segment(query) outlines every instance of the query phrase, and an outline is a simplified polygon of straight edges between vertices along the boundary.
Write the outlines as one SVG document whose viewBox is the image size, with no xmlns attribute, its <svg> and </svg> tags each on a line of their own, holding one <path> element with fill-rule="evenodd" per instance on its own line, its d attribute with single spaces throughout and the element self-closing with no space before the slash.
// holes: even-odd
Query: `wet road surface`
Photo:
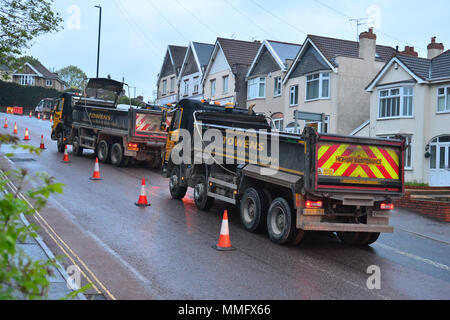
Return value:
<svg viewBox="0 0 450 320">
<path fill-rule="evenodd" d="M 152 171 L 141 165 L 128 168 L 117 168 L 111 165 L 100 164 L 101 181 L 90 181 L 93 172 L 95 157 L 92 151 L 86 151 L 82 157 L 74 157 L 69 146 L 70 164 L 61 163 L 62 155 L 56 151 L 56 142 L 50 140 L 50 122 L 32 118 L 7 115 L 10 129 L 0 131 L 11 133 L 16 120 L 19 127 L 19 137 L 22 138 L 27 127 L 32 141 L 26 143 L 38 147 L 43 133 L 47 149 L 39 157 L 18 151 L 11 161 L 2 160 L 2 165 L 26 168 L 32 173 L 46 172 L 65 185 L 64 194 L 51 196 L 48 206 L 36 216 L 36 222 L 44 226 L 41 234 L 50 248 L 60 254 L 69 256 L 66 265 L 77 264 L 87 279 L 94 284 L 93 293 L 100 293 L 105 299 L 450 299 L 450 225 L 431 221 L 431 227 L 411 213 L 395 209 L 393 221 L 396 231 L 392 234 L 383 234 L 375 244 L 366 248 L 346 246 L 327 233 L 309 233 L 298 247 L 277 246 L 264 234 L 252 234 L 245 231 L 240 224 L 238 211 L 228 204 L 217 202 L 209 212 L 198 211 L 195 206 L 191 190 L 183 201 L 172 200 L 168 190 L 168 181 L 156 171 Z M 211 248 L 218 240 L 223 212 L 226 208 L 229 213 L 231 243 L 238 250 L 231 252 L 218 252 Z M 381 273 L 381 289 L 369 290 L 366 284 L 370 275 L 366 271 L 371 265 L 379 266 Z M 136 207 L 142 178 L 146 178 L 148 198 L 152 206 L 144 209 Z M 0 124 L 4 123 L 5 114 L 0 114 Z M 4 145 L 1 152 L 10 151 Z M 433 236 L 435 229 L 440 234 Z"/>
</svg>

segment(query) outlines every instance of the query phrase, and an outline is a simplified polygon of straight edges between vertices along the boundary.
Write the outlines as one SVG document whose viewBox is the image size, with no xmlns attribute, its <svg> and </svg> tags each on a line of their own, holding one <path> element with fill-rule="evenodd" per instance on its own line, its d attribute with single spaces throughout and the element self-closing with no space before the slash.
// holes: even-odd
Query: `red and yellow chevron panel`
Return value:
<svg viewBox="0 0 450 320">
<path fill-rule="evenodd" d="M 358 178 L 384 179 L 399 180 L 400 176 L 399 164 L 400 152 L 399 148 L 385 147 L 381 147 L 369 145 L 362 145 L 338 143 L 323 143 L 319 145 L 318 154 L 318 174 L 322 176 L 347 177 Z"/>
</svg>

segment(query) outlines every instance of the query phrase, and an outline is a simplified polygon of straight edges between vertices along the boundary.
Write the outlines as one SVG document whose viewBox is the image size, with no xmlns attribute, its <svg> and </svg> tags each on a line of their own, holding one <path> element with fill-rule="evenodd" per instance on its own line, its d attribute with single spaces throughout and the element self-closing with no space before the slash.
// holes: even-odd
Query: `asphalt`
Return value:
<svg viewBox="0 0 450 320">
<path fill-rule="evenodd" d="M 50 123 L 40 120 L 8 115 L 10 129 L 17 120 L 21 139 L 27 126 L 32 140 L 28 143 L 39 147 L 40 135 L 44 133 L 46 149 L 39 158 L 19 151 L 12 160 L 2 160 L 2 166 L 27 168 L 31 173 L 46 172 L 65 185 L 64 194 L 51 196 L 49 203 L 36 219 L 37 224 L 52 226 L 42 236 L 50 248 L 58 254 L 68 255 L 67 264 L 79 265 L 87 280 L 96 285 L 88 296 L 101 299 L 287 299 L 450 299 L 450 225 L 425 218 L 404 210 L 394 210 L 392 220 L 396 230 L 393 234 L 383 234 L 375 244 L 367 248 L 346 246 L 327 233 L 310 233 L 299 246 L 279 246 L 271 242 L 265 234 L 250 234 L 241 227 L 237 210 L 225 203 L 217 202 L 209 212 L 197 211 L 190 191 L 183 201 L 172 200 L 168 190 L 168 181 L 157 172 L 140 165 L 124 169 L 102 164 L 99 169 L 103 180 L 94 182 L 89 180 L 94 168 L 94 154 L 88 151 L 80 158 L 69 152 L 71 164 L 61 163 L 62 155 L 56 151 L 56 143 L 50 140 Z M 229 210 L 231 242 L 238 250 L 231 252 L 218 252 L 211 248 L 218 239 L 224 209 Z M 367 289 L 368 266 L 379 266 L 381 273 L 381 290 Z M 144 209 L 136 207 L 142 178 L 146 178 L 148 198 L 153 206 Z M 0 124 L 4 122 L 5 114 L 0 114 Z M 0 131 L 12 133 L 12 129 L 5 130 Z M 7 152 L 5 145 L 0 152 Z"/>
</svg>

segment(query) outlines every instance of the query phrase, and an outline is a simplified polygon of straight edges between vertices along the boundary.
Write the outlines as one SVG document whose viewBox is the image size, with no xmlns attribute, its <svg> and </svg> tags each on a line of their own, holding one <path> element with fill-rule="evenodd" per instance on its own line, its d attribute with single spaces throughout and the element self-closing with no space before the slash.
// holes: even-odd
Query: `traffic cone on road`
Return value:
<svg viewBox="0 0 450 320">
<path fill-rule="evenodd" d="M 5 118 L 5 122 L 4 127 L 6 130 L 8 127 L 8 125 L 7 118 Z"/>
<path fill-rule="evenodd" d="M 15 122 L 14 127 L 14 129 L 13 134 L 17 135 L 18 133 L 17 125 Z"/>
<path fill-rule="evenodd" d="M 25 134 L 24 141 L 29 141 L 30 140 L 29 135 L 28 128 L 26 128 Z"/>
<path fill-rule="evenodd" d="M 145 178 L 143 179 L 142 180 L 141 191 L 139 199 L 137 203 L 135 203 L 136 206 L 143 207 L 147 207 L 151 206 L 148 202 L 146 194 L 145 182 Z"/>
<path fill-rule="evenodd" d="M 41 136 L 40 149 L 43 150 L 47 149 L 45 147 L 44 141 L 44 137 L 42 134 Z"/>
<path fill-rule="evenodd" d="M 44 112 L 43 117 L 43 121 L 47 120 L 46 119 L 46 114 Z"/>
<path fill-rule="evenodd" d="M 50 122 L 53 122 L 53 118 L 52 113 L 50 117 Z"/>
<path fill-rule="evenodd" d="M 31 119 L 32 117 L 32 111 L 30 111 L 29 116 Z"/>
<path fill-rule="evenodd" d="M 95 163 L 93 176 L 89 179 L 92 180 L 104 180 L 102 179 L 101 179 L 99 169 L 99 163 L 98 158 L 96 158 L 96 162 Z"/>
<path fill-rule="evenodd" d="M 228 217 L 227 210 L 225 210 L 222 223 L 220 235 L 218 244 L 212 247 L 215 249 L 219 251 L 228 251 L 237 250 L 231 246 L 230 238 L 229 233 Z"/>
<path fill-rule="evenodd" d="M 63 160 L 60 162 L 67 163 L 71 163 L 70 159 L 69 161 L 68 149 L 66 144 L 65 147 L 65 148 Z"/>
</svg>

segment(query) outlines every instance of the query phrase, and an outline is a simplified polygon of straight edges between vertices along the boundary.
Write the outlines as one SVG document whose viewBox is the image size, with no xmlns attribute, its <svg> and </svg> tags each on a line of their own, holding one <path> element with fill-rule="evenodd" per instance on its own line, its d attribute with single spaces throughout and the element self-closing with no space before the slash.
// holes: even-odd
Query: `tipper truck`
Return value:
<svg viewBox="0 0 450 320">
<path fill-rule="evenodd" d="M 209 210 L 216 199 L 239 207 L 241 224 L 250 232 L 266 231 L 272 241 L 278 244 L 298 244 L 306 231 L 334 232 L 343 243 L 358 245 L 368 245 L 374 243 L 381 233 L 390 233 L 394 231 L 389 221 L 394 199 L 404 194 L 404 160 L 405 140 L 400 137 L 392 140 L 373 138 L 366 138 L 319 133 L 313 128 L 306 127 L 302 134 L 283 133 L 276 131 L 268 118 L 256 114 L 251 110 L 235 108 L 231 105 L 221 106 L 202 101 L 182 100 L 176 106 L 170 127 L 166 150 L 163 172 L 169 179 L 169 187 L 172 198 L 183 199 L 189 187 L 194 188 L 194 201 L 199 210 Z M 189 140 L 183 131 L 193 136 Z M 217 137 L 218 132 L 222 134 L 223 138 Z M 210 147 L 219 140 L 215 148 Z M 221 143 L 224 148 L 217 148 Z"/>
<path fill-rule="evenodd" d="M 64 152 L 65 145 L 72 145 L 73 153 L 77 156 L 81 156 L 84 149 L 95 150 L 100 162 L 104 163 L 109 162 L 119 167 L 129 165 L 133 159 L 139 161 L 148 161 L 150 168 L 156 168 L 160 166 L 166 143 L 167 136 L 165 118 L 166 112 L 155 110 L 140 109 L 131 107 L 127 110 L 117 109 L 118 96 L 123 92 L 123 83 L 108 79 L 95 78 L 90 80 L 83 95 L 79 95 L 71 93 L 64 93 L 57 101 L 54 111 L 54 120 L 51 137 L 57 142 L 58 152 Z"/>
</svg>

